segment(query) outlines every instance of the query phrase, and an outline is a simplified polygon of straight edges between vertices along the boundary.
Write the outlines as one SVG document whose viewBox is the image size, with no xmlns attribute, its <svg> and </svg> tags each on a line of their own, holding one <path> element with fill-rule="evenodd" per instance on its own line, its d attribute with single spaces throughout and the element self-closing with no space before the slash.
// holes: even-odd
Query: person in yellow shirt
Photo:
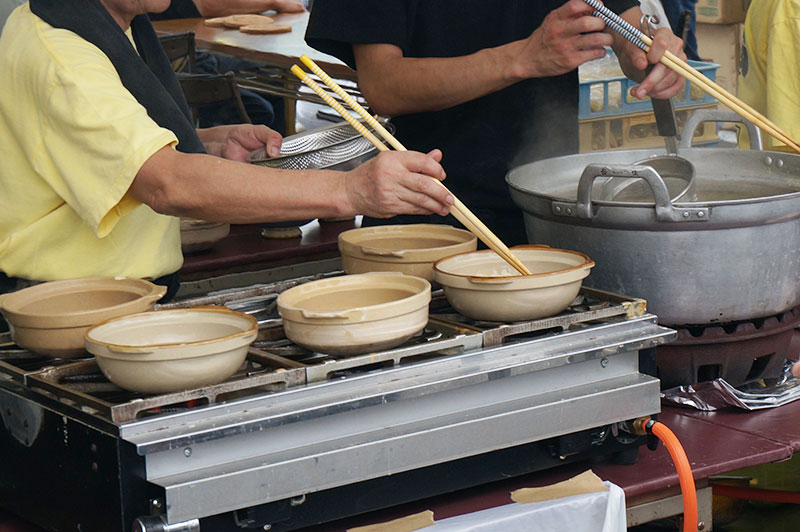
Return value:
<svg viewBox="0 0 800 532">
<path fill-rule="evenodd" d="M 758 0 L 750 3 L 745 21 L 738 94 L 739 98 L 768 118 L 794 139 L 800 138 L 800 100 L 797 96 L 800 92 L 800 0 Z M 776 141 L 765 135 L 764 142 L 767 147 L 775 147 Z"/>
<path fill-rule="evenodd" d="M 738 96 L 745 102 L 769 119 L 794 139 L 800 138 L 800 101 L 797 96 L 800 92 L 800 0 L 759 0 L 751 2 L 746 15 L 740 70 Z M 780 143 L 766 134 L 762 140 L 767 148 L 780 148 Z M 800 361 L 792 367 L 794 375 L 800 379 Z"/>
<path fill-rule="evenodd" d="M 279 153 L 281 136 L 265 126 L 241 125 L 195 130 L 179 87 L 146 13 L 166 9 L 170 0 L 32 0 L 12 12 L 0 42 L 0 291 L 12 291 L 25 282 L 115 274 L 175 284 L 175 274 L 182 264 L 178 217 L 241 223 L 281 221 L 307 218 L 364 215 L 389 217 L 401 213 L 448 213 L 453 197 L 429 178 L 444 179 L 440 151 L 383 153 L 352 171 L 283 171 L 244 163 L 249 152 L 263 146 L 272 157 Z"/>
</svg>

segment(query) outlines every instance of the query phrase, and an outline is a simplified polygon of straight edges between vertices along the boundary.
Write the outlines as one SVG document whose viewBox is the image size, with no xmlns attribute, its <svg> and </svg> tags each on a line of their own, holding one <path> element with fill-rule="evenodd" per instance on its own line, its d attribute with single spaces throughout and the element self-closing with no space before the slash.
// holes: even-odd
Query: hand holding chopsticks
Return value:
<svg viewBox="0 0 800 532">
<path fill-rule="evenodd" d="M 464 205 L 458 198 L 453 195 L 455 200 L 451 210 L 452 214 L 469 230 L 474 234 L 490 248 L 523 275 L 532 275 L 528 269 L 493 232 Z M 307 56 L 303 55 L 300 59 L 315 74 L 334 92 L 354 110 L 371 127 L 397 151 L 407 151 L 405 147 L 355 100 L 348 94 Z M 305 73 L 302 69 L 295 65 L 290 69 L 299 79 L 309 87 L 380 151 L 387 151 L 389 148 L 372 134 L 367 128 Z M 440 181 L 434 180 L 438 185 L 447 188 Z"/>
<path fill-rule="evenodd" d="M 712 81 L 681 59 L 667 50 L 662 58 L 661 63 L 713 96 L 732 110 L 796 151 L 800 154 L 800 145 L 781 129 L 757 111 Z M 604 20 L 607 26 L 615 31 L 642 50 L 647 51 L 652 44 L 652 39 L 600 3 L 596 0 L 583 0 L 595 9 L 594 15 Z"/>
</svg>

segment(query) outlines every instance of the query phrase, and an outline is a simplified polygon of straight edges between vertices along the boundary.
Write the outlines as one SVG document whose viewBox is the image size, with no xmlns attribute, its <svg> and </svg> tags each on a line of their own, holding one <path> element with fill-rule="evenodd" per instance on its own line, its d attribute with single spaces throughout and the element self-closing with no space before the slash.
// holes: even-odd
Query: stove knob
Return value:
<svg viewBox="0 0 800 532">
<path fill-rule="evenodd" d="M 153 516 L 142 516 L 135 519 L 132 526 L 132 532 L 200 532 L 199 519 L 194 519 L 178 523 L 171 524 L 167 524 L 163 517 Z"/>
</svg>

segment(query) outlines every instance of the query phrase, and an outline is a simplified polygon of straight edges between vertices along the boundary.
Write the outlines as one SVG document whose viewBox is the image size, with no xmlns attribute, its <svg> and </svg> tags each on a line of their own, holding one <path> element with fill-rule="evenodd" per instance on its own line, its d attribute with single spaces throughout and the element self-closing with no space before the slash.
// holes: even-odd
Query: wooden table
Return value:
<svg viewBox="0 0 800 532">
<path fill-rule="evenodd" d="M 197 46 L 200 49 L 244 59 L 262 65 L 283 67 L 288 70 L 294 64 L 299 64 L 299 57 L 305 53 L 334 78 L 356 80 L 356 73 L 337 58 L 317 51 L 305 43 L 304 36 L 310 12 L 270 15 L 278 23 L 292 26 L 292 31 L 287 33 L 262 35 L 245 34 L 236 29 L 220 28 L 205 26 L 203 18 L 179 19 L 153 22 L 158 35 L 175 33 L 194 32 Z"/>
<path fill-rule="evenodd" d="M 154 22 L 154 27 L 159 35 L 189 32 L 194 32 L 197 49 L 239 58 L 262 66 L 275 67 L 285 71 L 287 77 L 293 81 L 285 87 L 296 94 L 300 83 L 289 71 L 292 65 L 296 64 L 300 65 L 299 57 L 305 54 L 317 63 L 327 74 L 336 79 L 357 80 L 356 72 L 335 57 L 319 52 L 305 43 L 304 36 L 310 12 L 288 13 L 270 15 L 278 23 L 292 26 L 292 31 L 287 33 L 262 35 L 246 34 L 234 29 L 211 27 L 205 25 L 203 18 L 179 19 L 159 21 Z M 295 106 L 297 98 L 281 94 L 285 102 L 286 135 L 295 132 L 294 127 L 296 115 Z"/>
<path fill-rule="evenodd" d="M 302 227 L 302 237 L 283 239 L 263 238 L 258 224 L 232 225 L 230 234 L 222 240 L 214 244 L 210 249 L 186 255 L 183 266 L 179 272 L 182 283 L 207 279 L 220 276 L 245 272 L 255 272 L 266 269 L 339 257 L 338 244 L 338 233 L 357 227 L 354 219 L 342 221 L 314 221 Z"/>
</svg>

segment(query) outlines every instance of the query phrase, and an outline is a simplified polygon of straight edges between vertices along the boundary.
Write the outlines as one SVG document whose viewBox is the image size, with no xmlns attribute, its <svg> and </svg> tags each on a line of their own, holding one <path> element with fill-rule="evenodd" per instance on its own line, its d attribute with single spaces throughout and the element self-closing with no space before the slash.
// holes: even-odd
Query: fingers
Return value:
<svg viewBox="0 0 800 532">
<path fill-rule="evenodd" d="M 637 69 L 642 63 L 646 69 L 648 64 L 654 65 L 651 71 L 639 85 L 631 91 L 634 96 L 640 98 L 647 96 L 658 98 L 668 98 L 676 95 L 684 88 L 685 84 L 684 78 L 660 62 L 667 50 L 682 60 L 687 59 L 683 50 L 683 41 L 666 28 L 656 30 L 650 50 L 646 55 L 640 50 L 632 59 Z"/>
<path fill-rule="evenodd" d="M 396 190 L 399 199 L 415 211 L 407 214 L 416 214 L 435 213 L 446 215 L 454 201 L 452 194 L 444 187 L 434 181 L 431 177 L 439 181 L 443 181 L 446 175 L 444 170 L 436 159 L 441 160 L 441 150 L 434 150 L 426 156 L 413 152 L 405 152 L 397 154 L 403 159 L 399 162 L 407 169 L 407 174 L 400 177 L 394 185 L 399 185 Z"/>
<path fill-rule="evenodd" d="M 441 151 L 442 150 L 436 149 L 430 151 L 427 155 L 432 158 L 438 163 L 440 163 L 443 155 Z"/>
<path fill-rule="evenodd" d="M 564 19 L 573 19 L 581 16 L 593 14 L 594 8 L 582 0 L 570 0 L 555 11 L 557 16 Z"/>
<path fill-rule="evenodd" d="M 800 378 L 800 362 L 798 362 L 794 364 L 792 368 L 792 372 L 795 377 Z"/>
<path fill-rule="evenodd" d="M 270 157 L 276 157 L 280 155 L 280 153 L 282 142 L 282 136 L 277 132 L 263 125 L 252 126 L 251 133 L 255 143 L 251 146 L 244 146 L 249 149 L 255 149 L 263 145 L 266 149 L 267 155 Z"/>
<path fill-rule="evenodd" d="M 605 31 L 605 24 L 601 19 L 592 15 L 592 8 L 582 0 L 572 0 L 548 14 L 541 26 L 530 36 L 531 44 L 529 56 L 534 66 L 534 76 L 541 77 L 559 75 L 574 69 L 584 62 L 602 57 L 605 53 L 604 47 L 613 44 L 613 37 Z"/>
<path fill-rule="evenodd" d="M 415 152 L 388 152 L 382 153 L 350 173 L 346 181 L 347 193 L 351 206 L 355 212 L 374 217 L 389 217 L 399 214 L 447 214 L 454 199 L 447 189 L 434 180 L 443 180 L 446 175 L 436 159 L 441 157 L 440 150 L 434 150 L 427 155 Z"/>
</svg>

